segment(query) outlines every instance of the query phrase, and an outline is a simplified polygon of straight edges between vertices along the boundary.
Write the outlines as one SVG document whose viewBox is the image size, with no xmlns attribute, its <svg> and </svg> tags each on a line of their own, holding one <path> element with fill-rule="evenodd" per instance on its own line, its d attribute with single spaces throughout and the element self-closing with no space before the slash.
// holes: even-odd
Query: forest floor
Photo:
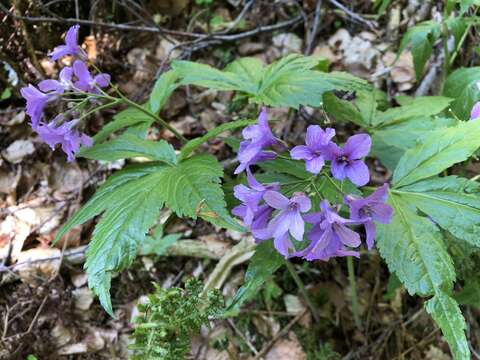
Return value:
<svg viewBox="0 0 480 360">
<path fill-rule="evenodd" d="M 134 265 L 114 278 L 111 290 L 116 319 L 109 317 L 88 288 L 83 263 L 84 253 L 92 233 L 94 222 L 75 227 L 59 244 L 51 245 L 57 230 L 93 193 L 109 174 L 124 166 L 126 162 L 105 163 L 81 159 L 68 164 L 59 150 L 52 152 L 30 129 L 19 92 L 20 87 L 58 73 L 58 67 L 46 56 L 75 18 L 83 19 L 80 38 L 89 57 L 104 71 L 109 73 L 125 94 L 136 101 L 144 101 L 159 74 L 168 68 L 170 60 L 179 58 L 199 61 L 221 68 L 238 57 L 255 56 L 269 63 L 289 53 L 316 54 L 329 60 L 331 69 L 347 71 L 369 81 L 392 97 L 402 94 L 435 94 L 434 81 L 416 83 L 411 54 L 406 50 L 393 66 L 401 36 L 410 25 L 435 17 L 439 10 L 435 1 L 392 1 L 386 13 L 379 13 L 370 1 L 333 1 L 244 1 L 240 0 L 124 1 L 96 1 L 92 6 L 74 1 L 53 1 L 45 3 L 16 0 L 0 8 L 0 178 L 0 359 L 26 359 L 29 354 L 41 359 L 127 359 L 132 318 L 137 314 L 136 303 L 154 289 L 153 282 L 165 287 L 179 286 L 191 275 L 207 282 L 223 255 L 235 253 L 244 234 L 218 230 L 203 222 L 179 219 L 170 222 L 166 234 L 181 234 L 181 239 L 169 249 L 166 256 L 147 255 L 138 257 Z M 238 317 L 216 322 L 192 339 L 192 359 L 266 359 L 270 360 L 399 359 L 448 360 L 451 356 L 439 330 L 425 311 L 422 298 L 412 297 L 392 278 L 376 250 L 372 250 L 355 261 L 356 286 L 358 291 L 360 326 L 355 325 L 351 307 L 351 289 L 345 259 L 311 263 L 293 262 L 317 308 L 317 314 L 312 314 L 289 273 L 282 269 L 265 285 L 254 301 L 245 305 Z M 237 110 L 231 93 L 192 88 L 176 90 L 161 113 L 186 138 L 198 136 L 234 117 Z M 323 114 L 319 110 L 307 108 L 295 113 L 282 108 L 274 111 L 275 130 L 288 143 L 300 143 L 307 125 Z M 221 284 L 222 294 L 231 298 L 243 282 L 248 256 L 243 256 Z M 466 307 L 465 312 L 468 325 L 467 334 L 474 348 L 480 347 L 478 309 Z M 213 141 L 207 149 L 230 167 L 235 156 L 222 141 Z M 89 125 L 88 133 L 95 134 L 119 109 L 101 111 Z M 390 175 L 379 163 L 371 162 L 374 183 L 383 183 Z M 336 124 L 337 132 L 347 135 L 356 130 L 352 125 Z M 148 136 L 152 139 L 166 138 L 161 129 L 152 127 Z M 210 35 L 195 38 L 192 34 L 233 34 L 229 37 Z M 104 24 L 130 24 L 124 27 Z M 222 339 L 229 339 L 222 348 Z"/>
</svg>

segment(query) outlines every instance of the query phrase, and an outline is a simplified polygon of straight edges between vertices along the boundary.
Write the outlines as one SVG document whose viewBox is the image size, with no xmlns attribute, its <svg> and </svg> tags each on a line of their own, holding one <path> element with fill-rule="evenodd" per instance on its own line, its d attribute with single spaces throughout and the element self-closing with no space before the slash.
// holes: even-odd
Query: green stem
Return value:
<svg viewBox="0 0 480 360">
<path fill-rule="evenodd" d="M 320 317 L 316 308 L 313 302 L 309 296 L 304 284 L 303 283 L 301 279 L 296 272 L 296 271 L 293 265 L 287 260 L 285 260 L 285 263 L 286 267 L 303 296 L 316 322 L 320 321 Z"/>
<path fill-rule="evenodd" d="M 338 186 L 328 174 L 324 173 L 324 174 L 326 177 L 332 184 L 341 194 L 346 195 L 344 191 Z"/>
<path fill-rule="evenodd" d="M 187 139 L 175 129 L 162 119 L 154 113 L 146 109 L 142 106 L 124 96 L 116 87 L 113 87 L 115 91 L 119 96 L 119 98 L 113 97 L 104 92 L 103 90 L 99 89 L 103 95 L 99 97 L 101 97 L 112 100 L 120 100 L 126 104 L 135 108 L 152 118 L 164 127 L 173 133 L 178 139 L 184 143 L 188 143 L 188 139 Z"/>
<path fill-rule="evenodd" d="M 355 275 L 353 261 L 353 257 L 349 256 L 348 255 L 347 260 L 348 275 L 351 291 L 352 313 L 353 313 L 354 319 L 356 326 L 360 331 L 362 327 L 362 326 L 359 315 L 359 309 L 357 292 L 356 285 Z"/>
<path fill-rule="evenodd" d="M 103 109 L 108 108 L 117 104 L 121 102 L 120 100 L 115 100 L 111 102 L 110 103 L 104 104 L 89 111 L 80 117 L 79 120 L 81 120 L 87 117 L 93 113 L 94 113 Z"/>
</svg>

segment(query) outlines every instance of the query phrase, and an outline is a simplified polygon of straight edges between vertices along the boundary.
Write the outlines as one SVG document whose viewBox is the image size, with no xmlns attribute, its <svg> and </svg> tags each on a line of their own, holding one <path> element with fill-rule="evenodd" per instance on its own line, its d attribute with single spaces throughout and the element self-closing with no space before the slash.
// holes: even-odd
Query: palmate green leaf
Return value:
<svg viewBox="0 0 480 360">
<path fill-rule="evenodd" d="M 464 287 L 457 293 L 453 296 L 456 301 L 461 304 L 474 306 L 480 309 L 480 278 L 475 274 L 473 277 L 466 279 Z"/>
<path fill-rule="evenodd" d="M 401 122 L 379 128 L 372 131 L 372 150 L 370 155 L 379 158 L 383 165 L 392 171 L 394 170 L 405 151 L 413 147 L 424 138 L 430 134 L 432 130 L 455 125 L 457 121 L 451 118 L 433 117 L 414 117 Z"/>
<path fill-rule="evenodd" d="M 178 86 L 178 74 L 174 71 L 168 71 L 161 75 L 155 83 L 149 98 L 149 107 L 153 113 L 158 113 L 165 104 L 168 99 L 173 92 Z"/>
<path fill-rule="evenodd" d="M 390 270 L 395 273 L 405 286 L 410 294 L 431 295 L 440 287 L 450 289 L 455 279 L 455 272 L 452 260 L 447 251 L 440 231 L 432 221 L 425 217 L 420 216 L 416 213 L 416 209 L 400 196 L 391 192 L 388 201 L 394 210 L 394 215 L 390 224 L 386 225 L 378 224 L 377 245 L 381 255 L 386 261 Z"/>
<path fill-rule="evenodd" d="M 443 92 L 444 95 L 455 99 L 451 106 L 452 110 L 458 118 L 465 120 L 469 119 L 470 112 L 473 106 L 480 98 L 480 87 L 478 86 L 480 79 L 480 67 L 472 67 L 470 68 L 460 68 L 451 73 L 446 80 Z"/>
<path fill-rule="evenodd" d="M 163 205 L 161 193 L 155 190 L 160 184 L 158 180 L 160 173 L 154 173 L 127 184 L 115 190 L 117 197 L 121 196 L 116 207 L 110 207 L 105 212 L 96 226 L 86 254 L 85 268 L 87 272 L 89 286 L 99 298 L 101 304 L 110 315 L 114 317 L 110 296 L 111 277 L 113 273 L 121 270 L 132 264 L 136 256 L 138 244 L 144 240 L 147 232 L 157 218 Z"/>
<path fill-rule="evenodd" d="M 425 304 L 426 311 L 430 314 L 442 331 L 443 335 L 448 343 L 455 360 L 467 360 L 471 359 L 471 356 L 466 335 L 465 336 L 466 323 L 458 304 L 453 298 L 440 289 L 437 289 L 433 298 L 429 299 Z"/>
<path fill-rule="evenodd" d="M 292 175 L 299 179 L 309 179 L 312 175 L 305 170 L 305 162 L 298 160 L 289 159 L 281 158 L 276 158 L 276 159 L 259 163 L 258 165 L 263 169 L 281 174 L 287 174 Z"/>
<path fill-rule="evenodd" d="M 263 76 L 264 70 L 264 63 L 260 59 L 251 57 L 245 57 L 236 60 L 226 66 L 224 70 L 225 71 L 236 74 L 240 78 L 245 82 L 249 82 L 258 86 L 259 86 Z M 258 92 L 258 87 L 254 92 L 254 93 Z"/>
<path fill-rule="evenodd" d="M 230 215 L 226 208 L 223 191 L 220 182 L 223 175 L 223 168 L 214 156 L 207 154 L 193 156 L 181 162 L 176 167 L 166 167 L 161 173 L 159 178 L 166 207 L 171 209 L 180 217 L 188 216 L 194 219 L 200 217 L 216 225 L 233 229 L 239 231 L 244 230 Z"/>
<path fill-rule="evenodd" d="M 285 261 L 283 257 L 274 249 L 272 241 L 264 241 L 257 246 L 254 254 L 250 261 L 245 277 L 244 285 L 239 289 L 227 309 L 227 313 L 234 313 L 238 312 L 242 304 L 251 299 L 257 294 L 261 287 L 280 267 Z"/>
<path fill-rule="evenodd" d="M 117 138 L 88 148 L 83 148 L 77 155 L 90 159 L 110 161 L 114 161 L 119 159 L 123 159 L 137 157 L 144 157 L 153 160 L 161 161 L 173 165 L 177 163 L 177 157 L 173 148 L 169 143 L 163 140 L 155 141 L 146 140 L 142 139 L 137 136 L 130 133 L 125 133 Z"/>
<path fill-rule="evenodd" d="M 407 201 L 432 218 L 439 226 L 448 231 L 456 237 L 464 240 L 476 246 L 480 247 L 480 184 L 466 179 L 453 176 L 439 178 L 429 179 L 401 188 L 403 189 L 397 192 Z"/>
<path fill-rule="evenodd" d="M 384 112 L 378 112 L 372 121 L 372 125 L 377 127 L 389 125 L 401 122 L 413 117 L 426 117 L 438 114 L 447 108 L 453 99 L 441 96 L 427 96 L 423 97 L 418 97 L 407 104 L 402 106 L 389 109 Z"/>
<path fill-rule="evenodd" d="M 177 61 L 172 62 L 172 68 L 178 75 L 181 79 L 181 85 L 195 85 L 218 90 L 234 90 L 249 93 L 256 93 L 258 86 L 258 84 L 252 82 L 244 76 L 231 71 L 222 71 L 214 68 L 208 65 L 187 61 L 175 60 Z"/>
<path fill-rule="evenodd" d="M 468 159 L 480 146 L 480 122 L 476 121 L 462 122 L 455 126 L 432 131 L 429 136 L 422 139 L 422 142 L 405 152 L 398 164 L 395 170 L 393 178 L 393 183 L 396 188 L 408 185 L 423 179 L 436 175 L 454 164 Z"/>
<path fill-rule="evenodd" d="M 422 22 L 409 29 L 402 39 L 399 49 L 398 54 L 402 53 L 410 45 L 414 61 L 414 65 L 417 81 L 419 81 L 422 77 L 425 65 L 432 53 L 434 43 L 439 37 L 441 33 L 440 28 L 440 23 L 431 20 L 429 21 Z"/>
</svg>

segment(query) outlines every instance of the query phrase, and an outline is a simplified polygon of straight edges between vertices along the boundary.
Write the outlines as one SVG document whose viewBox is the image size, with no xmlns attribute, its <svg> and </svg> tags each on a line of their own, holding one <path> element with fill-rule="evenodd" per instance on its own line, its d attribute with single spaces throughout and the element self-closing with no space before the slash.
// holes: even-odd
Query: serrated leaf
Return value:
<svg viewBox="0 0 480 360">
<path fill-rule="evenodd" d="M 247 271 L 245 275 L 245 280 L 244 284 L 237 292 L 231 303 L 227 309 L 227 313 L 238 312 L 242 304 L 251 299 L 257 294 L 260 288 L 280 267 L 285 261 L 283 257 L 274 249 L 272 241 L 264 241 L 257 246 L 254 254 L 249 263 Z"/>
<path fill-rule="evenodd" d="M 327 93 L 323 95 L 323 104 L 328 114 L 334 116 L 336 120 L 343 121 L 349 121 L 361 126 L 366 127 L 370 126 L 377 110 L 377 99 L 380 95 L 379 92 L 363 91 L 356 92 L 356 100 L 350 101 L 340 99 L 332 93 Z"/>
<path fill-rule="evenodd" d="M 470 360 L 471 356 L 467 339 L 465 334 L 466 326 L 465 320 L 457 302 L 443 291 L 438 289 L 435 293 L 434 297 L 428 300 L 425 304 L 426 311 L 430 314 L 442 331 L 443 335 L 448 343 L 455 360 Z"/>
<path fill-rule="evenodd" d="M 224 70 L 225 71 L 233 73 L 239 76 L 243 81 L 252 83 L 253 84 L 259 85 L 262 79 L 264 70 L 264 63 L 257 58 L 249 57 L 245 57 L 236 60 L 226 66 Z M 255 94 L 258 90 L 258 89 L 254 91 Z"/>
<path fill-rule="evenodd" d="M 425 137 L 417 146 L 405 152 L 395 169 L 393 179 L 393 183 L 397 188 L 408 185 L 423 179 L 436 175 L 456 163 L 466 160 L 477 150 L 480 145 L 480 121 L 471 121 L 469 122 L 462 122 L 455 126 L 432 131 L 429 136 Z"/>
<path fill-rule="evenodd" d="M 423 97 L 418 97 L 406 105 L 389 109 L 384 112 L 378 112 L 373 120 L 372 125 L 377 126 L 375 127 L 389 125 L 400 122 L 410 118 L 419 117 L 426 117 L 438 114 L 447 108 L 453 99 L 441 96 L 427 96 Z"/>
<path fill-rule="evenodd" d="M 414 65 L 417 82 L 421 79 L 425 65 L 432 53 L 434 42 L 440 37 L 440 24 L 432 20 L 417 24 L 413 27 L 409 28 L 402 39 L 398 52 L 400 54 L 410 45 L 414 61 Z"/>
<path fill-rule="evenodd" d="M 432 130 L 455 125 L 457 121 L 451 118 L 429 117 L 414 117 L 401 122 L 379 128 L 372 131 L 372 150 L 370 155 L 379 158 L 383 165 L 392 171 L 394 170 L 405 151 L 413 147 L 424 138 L 430 134 Z"/>
<path fill-rule="evenodd" d="M 276 159 L 259 163 L 258 165 L 263 169 L 281 174 L 287 174 L 292 175 L 299 179 L 307 179 L 313 176 L 305 170 L 305 162 L 297 160 L 280 158 L 276 158 Z"/>
<path fill-rule="evenodd" d="M 194 150 L 202 144 L 226 131 L 232 130 L 250 125 L 256 122 L 256 120 L 239 120 L 223 124 L 207 132 L 207 134 L 189 141 L 189 142 L 184 145 L 179 156 L 180 160 L 187 158 Z"/>
<path fill-rule="evenodd" d="M 122 170 L 109 177 L 107 181 L 103 184 L 99 188 L 91 199 L 60 228 L 55 237 L 55 243 L 67 232 L 72 228 L 85 222 L 101 213 L 105 210 L 111 207 L 118 207 L 122 200 L 122 196 L 118 197 L 116 190 L 129 183 L 134 182 L 144 176 L 154 173 L 163 169 L 164 165 L 152 164 L 137 164 L 125 168 Z"/>
<path fill-rule="evenodd" d="M 181 162 L 177 166 L 165 168 L 161 174 L 160 181 L 166 206 L 173 210 L 180 217 L 188 216 L 194 219 L 200 217 L 216 225 L 233 229 L 239 231 L 244 230 L 230 215 L 226 208 L 223 191 L 220 183 L 223 175 L 223 169 L 216 158 L 211 155 L 205 154 L 200 155 L 196 155 Z"/>
<path fill-rule="evenodd" d="M 172 165 L 176 164 L 177 160 L 174 148 L 167 142 L 163 140 L 155 141 L 145 140 L 129 133 L 125 133 L 117 138 L 88 148 L 83 148 L 77 155 L 90 159 L 110 161 L 114 161 L 119 159 L 123 159 L 137 157 L 144 157 L 153 160 L 162 161 Z"/>
<path fill-rule="evenodd" d="M 458 118 L 465 120 L 469 119 L 470 113 L 473 106 L 480 98 L 480 67 L 473 67 L 469 68 L 460 68 L 451 73 L 446 80 L 443 92 L 444 95 L 455 99 L 451 106 L 452 110 Z"/>
<path fill-rule="evenodd" d="M 177 61 L 172 62 L 172 69 L 180 76 L 182 85 L 195 85 L 218 90 L 235 90 L 250 93 L 256 93 L 258 84 L 252 83 L 239 74 L 232 72 L 218 70 L 208 65 L 187 61 L 175 60 Z"/>
<path fill-rule="evenodd" d="M 436 178 L 425 180 L 403 188 L 399 193 L 413 205 L 432 218 L 439 226 L 448 231 L 458 238 L 466 241 L 480 248 L 480 185 L 467 179 L 461 178 L 454 176 L 447 176 L 449 177 Z"/>
<path fill-rule="evenodd" d="M 405 286 L 410 294 L 431 295 L 440 287 L 451 288 L 456 276 L 452 260 L 447 251 L 441 233 L 434 223 L 427 218 L 417 215 L 414 208 L 405 200 L 401 196 L 391 193 L 388 201 L 394 209 L 394 215 L 390 224 L 386 225 L 378 224 L 378 231 L 377 244 L 381 255 L 386 261 L 390 270 L 395 273 Z"/>
<path fill-rule="evenodd" d="M 178 74 L 174 71 L 168 71 L 160 76 L 157 81 L 156 81 L 149 98 L 149 105 L 152 112 L 155 113 L 159 112 L 166 102 L 172 93 L 178 86 L 177 79 L 178 81 Z"/>
<path fill-rule="evenodd" d="M 161 172 L 148 175 L 115 189 L 117 203 L 115 207 L 109 207 L 102 216 L 96 226 L 86 254 L 85 268 L 88 275 L 88 285 L 98 297 L 105 310 L 114 317 L 110 296 L 111 277 L 114 272 L 118 272 L 132 264 L 136 256 L 138 244 L 144 240 L 146 234 L 159 215 L 159 211 L 164 206 L 159 192 L 154 190 L 159 186 L 159 176 Z"/>
<path fill-rule="evenodd" d="M 113 118 L 113 120 L 106 124 L 93 138 L 95 145 L 102 142 L 109 137 L 108 136 L 117 131 L 140 123 L 146 123 L 149 125 L 153 122 L 152 118 L 143 112 L 133 107 L 129 107 L 124 110 L 116 114 Z M 142 105 L 148 108 L 148 104 Z"/>
</svg>

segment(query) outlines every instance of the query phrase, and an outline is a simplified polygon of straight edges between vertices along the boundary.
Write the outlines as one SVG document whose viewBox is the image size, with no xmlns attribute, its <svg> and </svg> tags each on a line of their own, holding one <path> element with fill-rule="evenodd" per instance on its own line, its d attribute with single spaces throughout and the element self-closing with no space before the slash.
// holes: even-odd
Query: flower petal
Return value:
<svg viewBox="0 0 480 360">
<path fill-rule="evenodd" d="M 338 180 L 341 180 L 345 179 L 346 175 L 345 169 L 346 165 L 346 163 L 344 162 L 339 162 L 335 160 L 333 160 L 331 164 L 331 172 L 334 178 Z"/>
<path fill-rule="evenodd" d="M 352 183 L 358 186 L 362 186 L 368 183 L 370 178 L 369 172 L 368 168 L 364 162 L 360 160 L 354 160 L 349 163 L 345 168 L 345 173 L 348 178 L 352 181 Z M 333 171 L 333 166 L 332 169 Z"/>
<path fill-rule="evenodd" d="M 289 249 L 293 248 L 293 246 L 289 238 L 288 233 L 285 233 L 284 235 L 277 237 L 274 238 L 274 246 L 277 251 L 282 255 L 286 257 L 287 256 L 289 255 Z"/>
<path fill-rule="evenodd" d="M 364 224 L 364 225 L 366 233 L 366 241 L 368 250 L 371 250 L 373 247 L 376 234 L 376 228 L 375 224 L 371 221 Z"/>
<path fill-rule="evenodd" d="M 79 25 L 75 25 L 71 27 L 70 27 L 65 37 L 65 41 L 66 45 L 72 49 L 76 49 L 74 48 L 78 47 L 78 31 L 80 27 Z"/>
<path fill-rule="evenodd" d="M 377 221 L 383 224 L 387 224 L 390 223 L 393 215 L 393 209 L 390 205 L 386 204 L 377 204 L 371 207 L 372 215 L 373 220 Z"/>
<path fill-rule="evenodd" d="M 300 160 L 307 160 L 311 159 L 314 155 L 310 149 L 310 148 L 304 145 L 298 145 L 291 149 L 290 154 L 290 155 L 293 159 Z"/>
<path fill-rule="evenodd" d="M 472 108 L 470 116 L 470 120 L 474 120 L 480 117 L 480 102 L 476 102 Z"/>
<path fill-rule="evenodd" d="M 350 137 L 347 141 L 344 147 L 344 151 L 347 156 L 350 160 L 356 159 L 360 159 L 368 155 L 370 151 L 371 145 L 371 137 L 367 134 L 358 134 Z"/>
<path fill-rule="evenodd" d="M 303 219 L 300 214 L 300 213 L 295 211 L 289 214 L 290 220 L 290 233 L 292 237 L 299 241 L 303 240 L 303 236 L 305 228 L 305 224 Z"/>
<path fill-rule="evenodd" d="M 94 79 L 95 83 L 101 88 L 107 87 L 109 85 L 110 81 L 111 78 L 109 74 L 103 73 L 96 75 Z"/>
<path fill-rule="evenodd" d="M 280 193 L 276 191 L 269 190 L 264 193 L 263 198 L 268 205 L 276 209 L 283 210 L 287 208 L 289 204 L 290 200 Z"/>
<path fill-rule="evenodd" d="M 299 193 L 295 193 L 293 197 L 291 198 L 291 202 L 295 203 L 299 206 L 299 210 L 302 212 L 306 212 L 310 210 L 311 206 L 311 202 L 310 198 L 305 195 L 304 193 L 300 192 Z"/>
<path fill-rule="evenodd" d="M 320 173 L 320 172 L 323 167 L 325 163 L 325 162 L 322 156 L 316 156 L 309 160 L 306 160 L 306 170 L 311 173 L 316 174 Z"/>
<path fill-rule="evenodd" d="M 333 227 L 335 233 L 343 244 L 352 247 L 357 247 L 361 244 L 360 235 L 347 227 L 346 226 L 341 224 L 335 223 Z"/>
</svg>

